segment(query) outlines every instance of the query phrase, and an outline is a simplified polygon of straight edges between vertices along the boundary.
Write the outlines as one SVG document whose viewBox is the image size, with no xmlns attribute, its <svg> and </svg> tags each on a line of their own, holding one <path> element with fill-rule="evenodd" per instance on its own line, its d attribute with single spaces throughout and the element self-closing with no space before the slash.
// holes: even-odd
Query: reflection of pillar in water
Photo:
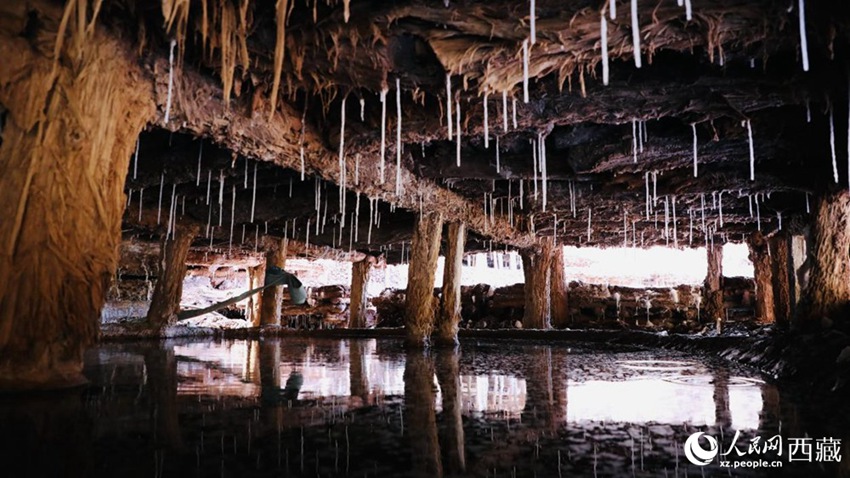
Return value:
<svg viewBox="0 0 850 478">
<path fill-rule="evenodd" d="M 564 349 L 560 348 L 555 348 L 551 350 L 553 367 L 551 372 L 553 387 L 553 397 L 554 401 L 553 408 L 553 426 L 556 428 L 566 423 L 568 402 L 567 383 L 568 361 L 568 355 Z"/>
<path fill-rule="evenodd" d="M 177 363 L 172 344 L 166 342 L 155 348 L 147 349 L 144 354 L 144 360 L 147 371 L 149 391 L 152 403 L 151 420 L 152 435 L 158 444 L 177 449 L 182 448 L 182 439 L 178 417 L 177 394 Z"/>
<path fill-rule="evenodd" d="M 553 418 L 555 402 L 553 386 L 552 359 L 552 352 L 549 346 L 540 346 L 532 348 L 525 358 L 526 398 L 525 407 L 522 413 L 522 420 L 549 429 L 554 429 L 555 425 Z"/>
<path fill-rule="evenodd" d="M 260 375 L 259 354 L 260 345 L 259 341 L 253 340 L 247 342 L 245 362 L 242 380 L 248 382 L 259 384 L 260 380 Z"/>
<path fill-rule="evenodd" d="M 279 339 L 264 339 L 254 342 L 259 347 L 259 374 L 261 394 L 261 405 L 266 425 L 279 431 L 282 421 L 282 413 L 280 400 L 281 390 L 281 378 L 280 367 L 281 351 Z"/>
<path fill-rule="evenodd" d="M 365 361 L 365 355 L 366 341 L 360 340 L 351 340 L 349 343 L 349 363 L 350 385 L 350 394 L 354 397 L 358 397 L 362 400 L 364 405 L 368 402 L 369 394 L 369 383 Z"/>
<path fill-rule="evenodd" d="M 405 393 L 404 418 L 405 422 L 404 431 L 408 439 L 412 457 L 411 469 L 419 472 L 418 476 L 437 477 L 442 476 L 442 466 L 436 426 L 434 379 L 434 363 L 428 352 L 412 350 L 407 353 L 404 375 Z"/>
<path fill-rule="evenodd" d="M 727 369 L 723 368 L 719 368 L 714 371 L 713 379 L 714 389 L 713 397 L 715 405 L 715 424 L 719 427 L 726 429 L 730 428 L 732 424 L 730 408 L 729 387 L 729 373 Z"/>
<path fill-rule="evenodd" d="M 782 419 L 781 412 L 781 404 L 779 390 L 772 384 L 764 383 L 761 385 L 762 405 L 762 410 L 759 416 L 760 419 L 759 428 L 763 433 L 772 436 L 779 433 L 779 423 Z"/>
<path fill-rule="evenodd" d="M 440 431 L 440 439 L 446 459 L 445 468 L 448 473 L 464 473 L 466 469 L 464 443 L 464 433 L 461 409 L 462 404 L 459 371 L 459 361 L 460 355 L 456 349 L 442 349 L 437 357 L 437 376 L 442 395 L 442 425 Z"/>
</svg>

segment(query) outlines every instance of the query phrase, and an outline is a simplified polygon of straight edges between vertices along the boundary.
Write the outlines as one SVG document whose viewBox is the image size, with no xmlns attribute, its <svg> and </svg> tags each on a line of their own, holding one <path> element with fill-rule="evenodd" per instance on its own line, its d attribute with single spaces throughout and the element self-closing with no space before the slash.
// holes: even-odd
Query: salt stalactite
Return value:
<svg viewBox="0 0 850 478">
<path fill-rule="evenodd" d="M 139 205 L 139 209 L 138 220 L 140 223 L 142 218 L 143 204 L 143 198 L 144 188 L 140 188 Z"/>
<path fill-rule="evenodd" d="M 177 43 L 173 38 L 170 43 L 169 64 L 169 70 L 168 87 L 167 94 L 166 107 L 163 124 L 167 125 L 170 119 L 170 111 L 172 103 L 173 87 L 173 74 L 174 52 L 175 47 Z"/>
<path fill-rule="evenodd" d="M 502 108 L 503 128 L 503 132 L 507 132 L 509 127 L 508 122 L 508 113 L 507 92 L 502 90 Z"/>
<path fill-rule="evenodd" d="M 372 228 L 374 220 L 374 202 L 373 198 L 369 198 L 369 218 L 368 227 L 367 240 L 367 244 L 371 244 Z"/>
<path fill-rule="evenodd" d="M 671 205 L 672 211 L 673 231 L 674 247 L 678 249 L 678 241 L 677 224 L 676 201 L 676 197 L 674 194 L 672 197 L 672 203 Z"/>
<path fill-rule="evenodd" d="M 255 236 L 253 246 L 254 244 L 254 252 L 256 253 L 258 249 L 259 237 L 259 225 L 258 223 L 255 227 Z"/>
<path fill-rule="evenodd" d="M 577 213 L 576 202 L 575 187 L 575 183 L 571 180 L 569 184 L 570 194 L 570 202 L 572 217 L 575 218 Z"/>
<path fill-rule="evenodd" d="M 293 179 L 291 176 L 289 180 L 288 197 L 291 198 L 292 198 L 293 186 Z"/>
<path fill-rule="evenodd" d="M 485 93 L 483 102 L 484 118 L 484 125 L 483 123 L 484 131 L 484 143 L 485 149 L 489 149 L 489 124 L 488 93 Z"/>
<path fill-rule="evenodd" d="M 692 208 L 688 207 L 689 221 L 689 233 L 688 231 L 689 246 L 692 245 L 693 241 L 693 212 Z"/>
<path fill-rule="evenodd" d="M 799 23 L 800 45 L 802 57 L 802 66 L 804 71 L 809 71 L 808 43 L 806 30 L 805 9 L 805 0 L 798 0 L 798 13 Z"/>
<path fill-rule="evenodd" d="M 782 231 L 782 213 L 780 212 L 775 213 L 777 214 L 778 230 Z"/>
<path fill-rule="evenodd" d="M 631 21 L 633 45 L 635 68 L 641 68 L 640 33 L 638 17 L 638 13 L 637 0 L 631 0 Z"/>
<path fill-rule="evenodd" d="M 499 136 L 496 136 L 496 148 L 495 146 L 496 152 L 496 172 L 500 174 L 500 155 L 499 140 Z"/>
<path fill-rule="evenodd" d="M 806 119 L 807 123 L 811 123 L 811 114 L 810 101 L 808 98 L 805 100 L 806 110 Z"/>
<path fill-rule="evenodd" d="M 300 177 L 301 181 L 305 181 L 305 149 L 303 143 L 300 147 Z"/>
<path fill-rule="evenodd" d="M 701 192 L 700 197 L 701 206 L 700 208 L 701 216 L 702 230 L 705 234 L 706 230 L 705 209 L 705 195 Z"/>
<path fill-rule="evenodd" d="M 539 148 L 536 141 L 532 140 L 533 179 L 534 185 L 534 192 L 533 196 L 536 200 L 538 196 L 538 156 Z"/>
<path fill-rule="evenodd" d="M 340 178 L 339 182 L 341 188 L 343 183 L 343 178 L 345 171 L 345 155 L 344 151 L 345 147 L 345 133 L 346 111 L 346 97 L 343 97 L 341 104 L 340 136 L 339 141 L 338 162 Z"/>
<path fill-rule="evenodd" d="M 359 186 L 360 184 L 360 154 L 358 153 L 355 157 L 355 185 Z M 424 150 L 423 152 L 423 157 L 424 155 Z"/>
<path fill-rule="evenodd" d="M 834 180 L 836 184 L 839 182 L 837 165 L 836 154 L 835 141 L 834 118 L 834 114 L 832 108 L 830 108 L 830 115 L 829 119 L 830 131 L 830 145 L 831 151 L 832 165 Z"/>
<path fill-rule="evenodd" d="M 309 250 L 310 244 L 310 228 L 311 220 L 312 219 L 308 218 L 306 227 L 305 242 L 305 249 Z"/>
<path fill-rule="evenodd" d="M 652 171 L 653 193 L 653 201 L 651 207 L 651 208 L 654 212 L 655 205 L 657 204 L 657 171 Z"/>
<path fill-rule="evenodd" d="M 385 87 L 380 93 L 380 99 L 382 111 L 381 116 L 381 126 L 380 171 L 380 183 L 385 184 L 385 167 L 386 145 L 386 128 L 387 104 L 386 98 L 388 90 Z"/>
<path fill-rule="evenodd" d="M 546 154 L 546 150 L 545 137 L 542 136 L 540 132 L 538 142 L 540 149 L 539 157 L 540 161 L 541 180 L 542 190 L 542 210 L 546 211 L 548 195 L 547 159 Z"/>
<path fill-rule="evenodd" d="M 535 0 L 530 0 L 530 42 L 532 45 L 536 43 L 536 9 Z"/>
<path fill-rule="evenodd" d="M 396 77 L 396 109 L 397 113 L 396 136 L 396 179 L 395 192 L 397 196 L 401 194 L 401 161 L 403 145 L 401 140 L 402 126 L 402 113 L 401 96 L 400 79 Z"/>
<path fill-rule="evenodd" d="M 456 135 L 456 166 L 459 167 L 461 166 L 461 129 L 460 125 L 461 121 L 460 103 L 458 98 L 455 105 L 456 125 L 455 131 Z"/>
<path fill-rule="evenodd" d="M 172 192 L 169 207 L 169 214 L 167 224 L 166 241 L 169 237 L 173 237 L 173 227 L 172 229 L 174 219 L 175 205 L 176 188 L 176 184 L 172 184 Z"/>
<path fill-rule="evenodd" d="M 246 230 L 246 224 L 243 223 L 243 225 L 241 239 L 240 243 L 243 244 L 244 244 L 245 240 Z"/>
<path fill-rule="evenodd" d="M 211 175 L 212 171 L 210 169 L 208 172 L 207 188 L 206 193 L 206 205 L 210 205 L 211 189 Z"/>
<path fill-rule="evenodd" d="M 643 153 L 644 149 L 643 134 L 642 135 L 643 127 L 643 123 L 645 123 L 641 120 L 637 120 L 637 133 L 638 147 L 638 151 L 639 153 Z"/>
<path fill-rule="evenodd" d="M 203 141 L 201 141 L 199 146 L 198 165 L 196 179 L 196 186 L 199 186 L 200 184 L 201 171 L 202 163 Z"/>
<path fill-rule="evenodd" d="M 698 153 L 697 155 L 698 147 L 698 141 L 696 127 L 695 123 L 691 124 L 693 135 L 693 174 L 694 178 L 698 178 Z"/>
<path fill-rule="evenodd" d="M 517 129 L 517 102 L 516 98 L 512 98 L 512 125 L 513 129 Z"/>
<path fill-rule="evenodd" d="M 359 219 L 360 213 L 359 213 L 361 197 L 361 194 L 358 192 L 356 196 L 355 209 L 353 226 L 354 232 L 354 241 L 356 242 L 358 241 L 359 225 Z"/>
<path fill-rule="evenodd" d="M 649 176 L 650 172 L 645 172 L 645 182 L 646 198 L 645 202 L 646 216 L 646 220 L 649 221 L 650 219 L 650 197 Z"/>
<path fill-rule="evenodd" d="M 633 145 L 632 143 L 633 149 L 633 163 L 637 163 L 638 146 L 637 143 L 637 133 L 636 120 L 632 119 L 632 127 Z"/>
<path fill-rule="evenodd" d="M 748 194 L 748 200 L 749 212 L 750 218 L 753 218 L 754 216 L 752 201 L 752 195 L 750 194 Z"/>
<path fill-rule="evenodd" d="M 359 100 L 360 106 L 360 118 L 361 122 L 365 121 L 365 100 L 366 99 L 362 98 Z"/>
<path fill-rule="evenodd" d="M 236 191 L 236 185 L 232 185 L 232 199 L 231 222 L 230 228 L 229 249 L 229 254 L 232 247 L 234 229 L 235 219 L 235 213 Z"/>
<path fill-rule="evenodd" d="M 749 150 L 750 160 L 750 180 L 754 182 L 755 176 L 755 164 L 754 149 L 752 131 L 751 124 L 750 120 L 746 120 L 746 125 L 748 133 Z"/>
<path fill-rule="evenodd" d="M 243 188 L 246 189 L 248 188 L 249 166 L 249 162 L 247 158 L 246 158 L 245 162 L 244 181 Z"/>
<path fill-rule="evenodd" d="M 161 213 L 162 199 L 164 184 L 164 173 L 162 173 L 161 178 L 161 182 L 159 190 L 158 208 L 157 215 L 157 224 L 160 224 L 161 218 Z"/>
<path fill-rule="evenodd" d="M 607 86 L 609 83 L 609 66 L 607 21 L 604 13 L 602 11 L 600 21 L 600 41 L 601 49 L 602 71 L 603 85 Z M 611 4 L 614 5 L 614 0 L 611 0 Z"/>
<path fill-rule="evenodd" d="M 664 237 L 669 243 L 669 196 L 665 196 L 664 199 Z"/>
<path fill-rule="evenodd" d="M 519 185 L 519 200 L 520 210 L 524 209 L 524 180 L 520 178 Z"/>
<path fill-rule="evenodd" d="M 617 13 L 616 6 L 616 0 L 609 0 L 609 11 L 611 20 L 615 20 L 616 18 L 616 11 Z"/>
<path fill-rule="evenodd" d="M 691 0 L 684 0 L 684 4 L 686 13 L 686 20 L 691 22 L 692 18 L 692 7 Z"/>
<path fill-rule="evenodd" d="M 344 12 L 344 23 L 348 23 L 350 16 L 350 0 L 343 0 Z M 314 0 L 317 1 L 319 0 Z"/>
<path fill-rule="evenodd" d="M 453 136 L 452 124 L 453 120 L 452 107 L 451 80 L 451 76 L 447 72 L 446 77 L 446 103 L 447 119 L 448 139 L 451 140 Z"/>
<path fill-rule="evenodd" d="M 524 40 L 522 44 L 523 64 L 523 103 L 529 103 L 529 47 L 528 40 Z"/>
<path fill-rule="evenodd" d="M 224 184 L 224 174 L 222 169 L 220 175 L 219 181 L 220 185 L 218 202 L 220 211 L 219 214 L 219 227 L 222 227 L 223 210 Z"/>
<path fill-rule="evenodd" d="M 255 215 L 256 196 L 257 188 L 257 164 L 255 163 L 253 182 L 252 194 L 252 198 L 251 213 L 250 222 L 253 223 Z"/>
<path fill-rule="evenodd" d="M 140 145 L 140 141 L 138 138 L 135 150 L 134 158 L 133 179 L 135 180 L 137 176 L 138 165 L 138 161 Z"/>
<path fill-rule="evenodd" d="M 806 210 L 807 215 L 809 212 L 810 214 L 810 209 L 809 194 L 807 191 L 805 194 Z"/>
<path fill-rule="evenodd" d="M 723 217 L 723 212 L 722 197 L 723 191 L 720 191 L 718 198 L 719 221 L 720 228 L 721 226 L 722 228 L 724 224 Z"/>
<path fill-rule="evenodd" d="M 760 195 L 756 194 L 755 199 L 755 206 L 757 223 L 757 227 L 760 232 L 761 230 L 760 211 L 759 196 Z"/>
<path fill-rule="evenodd" d="M 623 246 L 624 248 L 628 247 L 628 226 L 627 215 L 626 211 L 623 211 Z"/>
<path fill-rule="evenodd" d="M 592 215 L 591 210 L 589 207 L 587 210 L 587 242 L 591 241 L 591 221 Z"/>
</svg>

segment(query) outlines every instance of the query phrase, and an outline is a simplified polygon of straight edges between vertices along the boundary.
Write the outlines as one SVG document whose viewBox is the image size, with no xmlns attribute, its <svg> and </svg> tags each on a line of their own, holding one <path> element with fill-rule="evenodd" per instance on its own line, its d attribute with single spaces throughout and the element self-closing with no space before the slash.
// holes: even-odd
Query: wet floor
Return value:
<svg viewBox="0 0 850 478">
<path fill-rule="evenodd" d="M 839 476 L 849 470 L 844 456 L 850 431 L 818 404 L 803 404 L 758 375 L 703 358 L 678 353 L 582 345 L 553 345 L 502 341 L 465 343 L 460 351 L 406 352 L 396 340 L 271 339 L 220 341 L 179 341 L 101 345 L 85 357 L 89 388 L 66 393 L 0 398 L 1 476 L 202 476 L 385 477 L 408 476 L 546 477 L 581 476 Z"/>
</svg>

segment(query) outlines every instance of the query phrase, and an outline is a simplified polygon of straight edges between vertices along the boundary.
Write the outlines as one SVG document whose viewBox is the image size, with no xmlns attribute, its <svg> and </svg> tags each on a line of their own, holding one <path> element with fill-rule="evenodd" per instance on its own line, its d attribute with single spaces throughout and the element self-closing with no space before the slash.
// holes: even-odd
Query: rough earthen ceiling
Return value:
<svg viewBox="0 0 850 478">
<path fill-rule="evenodd" d="M 809 194 L 847 184 L 848 85 L 846 67 L 850 6 L 839 2 L 809 2 L 806 9 L 809 72 L 803 72 L 797 2 L 724 0 L 694 3 L 691 20 L 675 0 L 637 0 L 642 66 L 636 68 L 629 2 L 616 1 L 617 17 L 611 20 L 608 1 L 537 1 L 534 16 L 536 43 L 530 44 L 531 17 L 527 1 L 349 2 L 189 0 L 183 1 L 105 3 L 102 17 L 116 33 L 131 39 L 156 78 L 156 102 L 170 121 L 151 126 L 140 138 L 138 171 L 133 160 L 126 185 L 131 195 L 124 228 L 132 233 L 164 232 L 174 190 L 177 218 L 211 225 L 214 239 L 198 239 L 196 246 L 254 249 L 254 235 L 273 234 L 342 250 L 392 248 L 389 261 L 398 261 L 419 209 L 442 211 L 448 220 L 463 220 L 473 229 L 466 248 L 528 247 L 536 236 L 554 236 L 567 245 L 697 245 L 710 240 L 739 240 L 759 227 L 765 232 L 805 226 Z M 600 19 L 606 18 L 610 84 L 602 85 Z M 528 102 L 523 95 L 523 45 L 528 47 Z M 276 54 L 282 57 L 279 89 L 272 112 Z M 451 80 L 452 118 L 447 119 L 447 74 Z M 385 181 L 381 182 L 382 130 L 385 137 Z M 402 141 L 397 187 L 397 133 Z M 169 45 L 176 37 L 173 66 L 169 67 Z M 401 129 L 398 133 L 397 97 L 401 99 Z M 833 153 L 830 144 L 830 122 L 835 132 Z M 144 188 L 144 201 L 139 209 L 139 189 Z M 545 149 L 545 162 L 533 162 Z M 837 182 L 831 157 L 837 156 Z"/>
</svg>

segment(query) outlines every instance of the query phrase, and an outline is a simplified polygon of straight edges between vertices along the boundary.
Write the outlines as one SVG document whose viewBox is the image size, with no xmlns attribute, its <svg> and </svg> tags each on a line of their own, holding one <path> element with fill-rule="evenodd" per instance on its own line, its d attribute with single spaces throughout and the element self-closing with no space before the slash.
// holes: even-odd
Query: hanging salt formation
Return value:
<svg viewBox="0 0 850 478">
<path fill-rule="evenodd" d="M 385 184 L 385 166 L 386 144 L 386 96 L 388 91 L 385 87 L 380 93 L 380 99 L 382 111 L 381 116 L 381 137 L 380 160 L 380 183 Z"/>
<path fill-rule="evenodd" d="M 719 224 L 722 229 L 724 223 L 723 218 L 723 212 L 722 197 L 723 191 L 721 191 L 718 196 L 718 200 L 719 220 Z"/>
<path fill-rule="evenodd" d="M 402 150 L 403 146 L 401 141 L 402 123 L 401 91 L 400 86 L 400 79 L 396 77 L 396 103 L 397 109 L 396 140 L 396 185 L 395 189 L 396 195 L 400 195 L 401 191 L 401 164 Z"/>
<path fill-rule="evenodd" d="M 834 124 L 834 116 L 832 108 L 830 108 L 830 116 L 829 120 L 830 130 L 830 143 L 834 181 L 836 184 L 839 182 L 838 175 L 837 163 L 836 158 L 835 137 Z"/>
<path fill-rule="evenodd" d="M 502 90 L 502 109 L 503 125 L 503 129 L 505 133 L 508 131 L 508 113 L 507 92 Z"/>
<path fill-rule="evenodd" d="M 672 210 L 673 224 L 673 228 L 674 248 L 678 248 L 677 220 L 676 205 L 676 198 L 675 194 L 672 198 Z"/>
<path fill-rule="evenodd" d="M 453 120 L 452 107 L 451 82 L 451 76 L 447 72 L 446 77 L 446 99 L 447 121 L 447 125 L 448 139 L 451 140 L 453 136 L 452 125 Z"/>
<path fill-rule="evenodd" d="M 805 193 L 806 207 L 806 212 L 807 214 L 810 213 L 810 209 L 809 194 L 808 192 Z"/>
<path fill-rule="evenodd" d="M 512 98 L 512 125 L 514 129 L 517 129 L 517 112 L 516 114 L 517 107 L 516 109 L 517 102 L 516 98 Z"/>
<path fill-rule="evenodd" d="M 170 111 L 172 103 L 173 85 L 173 73 L 174 51 L 175 47 L 177 43 L 173 38 L 170 43 L 169 64 L 169 74 L 166 107 L 164 118 L 164 125 L 167 125 L 170 119 Z"/>
<path fill-rule="evenodd" d="M 201 171 L 202 163 L 203 141 L 201 141 L 199 146 L 198 165 L 196 179 L 196 186 L 199 186 L 200 184 Z"/>
<path fill-rule="evenodd" d="M 750 162 L 750 180 L 754 181 L 755 177 L 754 170 L 755 161 L 754 156 L 754 148 L 753 141 L 751 124 L 749 119 L 745 121 L 748 133 L 749 148 Z"/>
<path fill-rule="evenodd" d="M 233 237 L 235 218 L 235 212 L 236 190 L 236 185 L 232 185 L 232 204 L 231 219 L 230 232 L 229 245 L 229 249 L 228 254 L 232 248 Z"/>
<path fill-rule="evenodd" d="M 246 157 L 245 162 L 244 181 L 243 188 L 247 189 L 248 185 L 249 170 L 248 165 L 249 167 L 249 162 L 247 158 Z"/>
<path fill-rule="evenodd" d="M 157 224 L 160 224 L 161 218 L 161 213 L 162 197 L 164 185 L 164 173 L 162 173 L 161 180 L 161 182 L 159 190 L 158 209 L 157 214 Z"/>
<path fill-rule="evenodd" d="M 499 140 L 499 136 L 496 136 L 496 172 L 500 174 L 500 157 Z"/>
<path fill-rule="evenodd" d="M 523 205 L 524 199 L 524 180 L 520 178 L 519 185 L 519 200 L 520 210 L 524 209 L 524 203 Z"/>
<path fill-rule="evenodd" d="M 609 0 L 609 11 L 611 20 L 615 20 L 616 18 L 616 0 Z"/>
<path fill-rule="evenodd" d="M 253 182 L 252 198 L 251 213 L 250 222 L 253 223 L 255 215 L 256 196 L 257 186 L 257 164 L 255 163 Z"/>
<path fill-rule="evenodd" d="M 694 123 L 691 124 L 693 135 L 693 174 L 694 178 L 698 178 L 698 158 L 697 153 L 698 143 L 696 127 Z"/>
<path fill-rule="evenodd" d="M 345 145 L 345 139 L 346 99 L 344 96 L 341 103 L 341 111 L 340 134 L 339 145 L 338 160 L 339 172 L 340 176 L 339 180 L 340 188 L 342 188 L 344 183 L 345 167 L 344 151 Z M 341 198 L 343 195 L 342 190 L 341 192 Z"/>
<path fill-rule="evenodd" d="M 591 218 L 592 214 L 590 208 L 588 208 L 587 211 L 587 242 L 590 242 L 591 238 Z"/>
<path fill-rule="evenodd" d="M 637 164 L 637 155 L 638 151 L 637 138 L 638 134 L 637 133 L 636 120 L 632 120 L 633 150 L 633 162 Z"/>
<path fill-rule="evenodd" d="M 172 191 L 170 203 L 169 208 L 169 215 L 167 224 L 166 241 L 172 235 L 173 229 L 172 229 L 174 218 L 175 204 L 176 184 L 172 184 Z"/>
<path fill-rule="evenodd" d="M 210 204 L 211 188 L 211 170 L 209 170 L 208 173 L 207 187 L 206 194 L 206 200 L 205 204 L 208 205 Z"/>
<path fill-rule="evenodd" d="M 781 212 L 777 212 L 777 214 L 778 230 L 780 230 L 781 232 L 782 226 L 782 214 Z"/>
<path fill-rule="evenodd" d="M 219 181 L 220 183 L 219 198 L 218 202 L 220 211 L 219 212 L 219 222 L 218 226 L 220 227 L 222 226 L 223 210 L 223 206 L 224 184 L 224 178 L 223 169 L 220 172 L 220 177 Z"/>
<path fill-rule="evenodd" d="M 692 7 L 691 0 L 684 0 L 684 4 L 686 12 L 686 20 L 691 22 L 692 18 Z"/>
<path fill-rule="evenodd" d="M 139 151 L 140 145 L 140 141 L 138 138 L 135 150 L 134 159 L 133 179 L 135 180 L 137 176 L 138 162 Z"/>
<path fill-rule="evenodd" d="M 805 22 L 805 0 L 798 0 L 798 13 L 799 23 L 800 45 L 802 57 L 802 65 L 805 72 L 809 71 L 808 43 Z"/>
<path fill-rule="evenodd" d="M 547 200 L 548 197 L 547 188 L 548 187 L 546 151 L 545 139 L 540 132 L 538 142 L 540 149 L 539 157 L 540 161 L 541 180 L 542 188 L 542 210 L 546 212 Z"/>
<path fill-rule="evenodd" d="M 635 68 L 641 68 L 640 35 L 638 16 L 637 0 L 631 0 L 631 21 L 633 45 Z"/>
<path fill-rule="evenodd" d="M 488 93 L 485 93 L 484 96 L 483 106 L 484 112 L 484 143 L 485 149 L 489 149 L 489 125 L 488 102 Z"/>
<path fill-rule="evenodd" d="M 534 193 L 533 197 L 537 200 L 538 194 L 538 158 L 539 148 L 535 140 L 532 140 L 532 155 L 533 171 Z"/>
<path fill-rule="evenodd" d="M 523 102 L 528 104 L 529 100 L 529 47 L 528 40 L 524 40 L 522 44 L 523 64 Z"/>
<path fill-rule="evenodd" d="M 602 69 L 603 85 L 607 86 L 609 83 L 609 65 L 608 50 L 607 27 L 607 20 L 603 11 L 600 16 L 600 35 L 601 53 Z M 614 5 L 614 0 L 611 0 L 611 4 Z M 612 16 L 614 14 L 612 9 Z"/>
<path fill-rule="evenodd" d="M 459 99 L 457 99 L 455 108 L 456 122 L 455 132 L 456 134 L 456 163 L 457 167 L 461 167 L 461 135 L 460 118 L 461 116 Z"/>
<path fill-rule="evenodd" d="M 760 211 L 759 196 L 757 193 L 755 196 L 755 207 L 756 211 L 757 227 L 759 231 L 761 230 L 760 215 Z"/>
<path fill-rule="evenodd" d="M 535 0 L 530 0 L 530 42 L 532 45 L 536 43 L 536 11 Z"/>
<path fill-rule="evenodd" d="M 359 100 L 360 106 L 360 116 L 361 122 L 365 121 L 365 100 L 366 99 L 362 98 Z"/>
<path fill-rule="evenodd" d="M 645 186 L 646 194 L 645 192 L 646 199 L 645 201 L 646 219 L 648 222 L 650 219 L 650 199 L 649 176 L 650 172 L 645 172 Z"/>
</svg>

